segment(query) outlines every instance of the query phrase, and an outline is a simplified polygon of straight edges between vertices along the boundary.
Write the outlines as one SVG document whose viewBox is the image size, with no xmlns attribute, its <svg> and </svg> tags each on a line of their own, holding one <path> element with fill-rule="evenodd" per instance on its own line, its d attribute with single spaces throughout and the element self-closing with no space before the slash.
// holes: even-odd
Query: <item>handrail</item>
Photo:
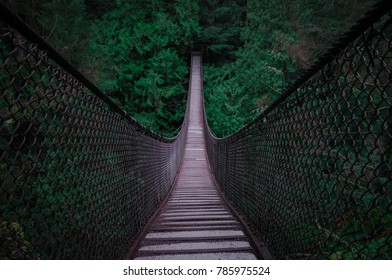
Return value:
<svg viewBox="0 0 392 280">
<path fill-rule="evenodd" d="M 122 257 L 145 224 L 168 193 L 175 179 L 185 148 L 185 142 L 189 116 L 189 100 L 182 126 L 178 135 L 172 138 L 163 137 L 140 124 L 112 101 L 90 81 L 77 70 L 1 3 L 0 8 L 1 23 L 0 38 L 0 235 L 2 246 L 0 259 L 118 259 Z"/>
<path fill-rule="evenodd" d="M 223 193 L 250 225 L 255 234 L 265 243 L 274 257 L 280 259 L 392 259 L 392 241 L 390 233 L 392 222 L 390 211 L 392 204 L 392 103 L 390 92 L 392 85 L 391 75 L 392 55 L 392 2 L 387 0 L 380 2 L 370 11 L 305 73 L 262 113 L 234 133 L 224 138 L 218 138 L 212 134 L 205 117 L 205 138 L 210 165 L 215 178 Z"/>
</svg>

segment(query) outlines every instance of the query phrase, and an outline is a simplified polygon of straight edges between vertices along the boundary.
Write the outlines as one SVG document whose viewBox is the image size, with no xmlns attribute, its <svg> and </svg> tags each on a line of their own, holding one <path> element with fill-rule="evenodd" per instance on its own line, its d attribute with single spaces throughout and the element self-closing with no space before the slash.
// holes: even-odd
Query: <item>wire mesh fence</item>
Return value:
<svg viewBox="0 0 392 280">
<path fill-rule="evenodd" d="M 225 195 L 252 226 L 252 230 L 265 242 L 273 255 L 280 259 L 392 259 L 392 253 L 392 109 L 392 32 L 391 1 L 383 1 L 370 12 L 305 74 L 275 102 L 258 117 L 235 133 L 223 139 L 215 138 L 205 124 L 207 149 L 211 168 L 220 187 Z"/>
<path fill-rule="evenodd" d="M 123 114 L 120 109 L 93 94 L 87 86 L 55 62 L 49 53 L 2 22 L 0 36 L 0 177 L 1 181 L 0 196 L 0 259 L 118 259 L 125 253 L 131 242 L 166 195 L 174 179 L 183 154 L 187 117 L 179 136 L 170 139 L 160 137 Z"/>
</svg>

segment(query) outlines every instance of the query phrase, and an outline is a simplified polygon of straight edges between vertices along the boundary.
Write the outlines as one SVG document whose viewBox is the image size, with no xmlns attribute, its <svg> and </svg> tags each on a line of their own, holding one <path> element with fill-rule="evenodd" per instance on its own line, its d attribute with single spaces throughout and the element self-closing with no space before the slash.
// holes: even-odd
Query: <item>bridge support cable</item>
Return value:
<svg viewBox="0 0 392 280">
<path fill-rule="evenodd" d="M 0 191 L 0 217 L 1 259 L 120 259 L 133 240 L 167 194 L 176 176 L 185 148 L 185 140 L 188 123 L 188 108 L 180 133 L 174 138 L 165 138 L 144 127 L 116 105 L 90 81 L 68 63 L 5 6 L 0 2 L 1 27 L 0 34 Z"/>
<path fill-rule="evenodd" d="M 216 138 L 210 130 L 205 117 L 205 137 L 209 161 L 215 178 L 224 194 L 251 225 L 252 231 L 264 241 L 275 258 L 288 259 L 392 259 L 392 253 L 392 106 L 392 32 L 391 1 L 381 1 L 369 12 L 306 73 L 278 99 L 255 119 L 233 134 L 221 139 Z"/>
</svg>

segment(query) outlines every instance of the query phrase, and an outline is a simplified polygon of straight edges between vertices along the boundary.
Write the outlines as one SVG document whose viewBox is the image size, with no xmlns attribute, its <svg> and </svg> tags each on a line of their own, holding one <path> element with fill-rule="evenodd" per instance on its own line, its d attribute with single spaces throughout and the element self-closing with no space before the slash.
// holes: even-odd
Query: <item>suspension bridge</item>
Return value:
<svg viewBox="0 0 392 280">
<path fill-rule="evenodd" d="M 204 139 L 201 85 L 201 58 L 199 53 L 194 53 L 192 56 L 189 97 L 189 121 L 185 143 L 185 149 L 181 166 L 171 194 L 156 218 L 152 221 L 151 226 L 141 241 L 140 246 L 134 254 L 136 259 L 257 259 L 239 221 L 225 203 L 215 185 L 207 163 L 207 158 Z"/>
<path fill-rule="evenodd" d="M 277 259 L 392 259 L 392 202 L 391 198 L 392 188 L 392 34 L 391 1 L 380 1 L 365 16 L 274 102 L 256 118 L 228 137 L 216 138 L 209 128 L 204 108 L 201 52 L 192 52 L 187 106 L 184 121 L 177 136 L 168 139 L 144 127 L 118 106 L 1 3 L 0 64 L 0 179 L 0 218 L 1 258 L 18 259 Z"/>
</svg>

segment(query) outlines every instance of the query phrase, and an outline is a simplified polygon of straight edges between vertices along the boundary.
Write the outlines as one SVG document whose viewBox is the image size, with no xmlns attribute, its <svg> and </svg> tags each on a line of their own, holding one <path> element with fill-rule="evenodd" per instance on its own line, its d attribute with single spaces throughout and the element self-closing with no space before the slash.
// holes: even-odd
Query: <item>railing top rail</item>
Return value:
<svg viewBox="0 0 392 280">
<path fill-rule="evenodd" d="M 111 110 L 117 113 L 131 123 L 143 131 L 144 134 L 149 136 L 162 142 L 172 142 L 177 138 L 178 134 L 174 137 L 165 137 L 155 132 L 141 124 L 128 113 L 114 102 L 93 83 L 62 56 L 49 44 L 35 32 L 19 17 L 13 12 L 0 0 L 0 17 L 8 24 L 18 31 L 22 35 L 33 43 L 38 45 L 42 50 L 46 51 L 48 56 L 61 67 L 70 74 L 82 83 L 95 95 L 107 104 Z M 181 130 L 184 125 L 182 124 L 176 131 Z"/>
<path fill-rule="evenodd" d="M 169 192 L 177 175 L 185 150 L 190 104 L 188 99 L 183 125 L 175 138 L 163 137 L 144 127 L 114 103 L 101 91 L 28 27 L 0 2 L 0 176 L 0 237 L 2 244 L 0 259 L 117 259 L 122 257 L 145 224 Z"/>
<path fill-rule="evenodd" d="M 225 138 L 217 139 L 210 134 L 206 124 L 204 134 L 208 158 L 213 175 L 224 195 L 245 219 L 253 231 L 266 245 L 273 256 L 278 259 L 392 259 L 392 216 L 390 210 L 392 206 L 392 92 L 392 0 L 380 2 L 343 37 L 306 73 L 262 114 L 236 132 Z"/>
</svg>

